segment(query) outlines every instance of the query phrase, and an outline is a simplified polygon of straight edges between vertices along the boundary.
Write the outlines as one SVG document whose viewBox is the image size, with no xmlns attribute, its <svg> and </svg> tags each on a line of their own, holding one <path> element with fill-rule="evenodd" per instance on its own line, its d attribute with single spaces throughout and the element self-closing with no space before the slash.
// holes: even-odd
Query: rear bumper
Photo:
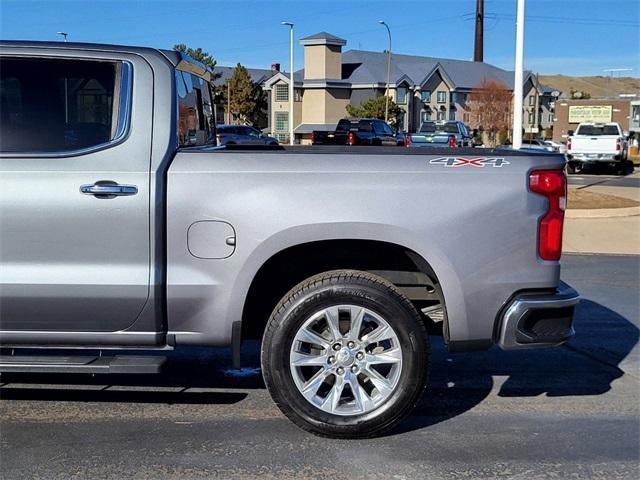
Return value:
<svg viewBox="0 0 640 480">
<path fill-rule="evenodd" d="M 572 325 L 575 307 L 578 303 L 580 298 L 578 293 L 566 284 L 562 283 L 555 293 L 524 293 L 516 295 L 503 311 L 499 326 L 497 344 L 504 350 L 553 346 L 560 345 L 572 337 L 575 333 Z"/>
<path fill-rule="evenodd" d="M 568 154 L 567 157 L 569 161 L 579 161 L 583 163 L 588 163 L 613 162 L 620 161 L 622 157 L 620 154 L 605 153 L 591 154 L 582 154 Z"/>
</svg>

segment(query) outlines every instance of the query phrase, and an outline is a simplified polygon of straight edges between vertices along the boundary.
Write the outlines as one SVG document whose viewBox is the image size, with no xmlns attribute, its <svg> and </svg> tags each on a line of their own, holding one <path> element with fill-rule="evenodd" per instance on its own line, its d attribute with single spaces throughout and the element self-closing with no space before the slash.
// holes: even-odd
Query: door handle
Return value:
<svg viewBox="0 0 640 480">
<path fill-rule="evenodd" d="M 100 181 L 93 184 L 83 185 L 79 188 L 81 193 L 89 195 L 93 195 L 98 198 L 114 198 L 118 196 L 129 196 L 137 194 L 138 190 L 137 186 L 133 185 L 121 185 L 111 181 Z"/>
</svg>

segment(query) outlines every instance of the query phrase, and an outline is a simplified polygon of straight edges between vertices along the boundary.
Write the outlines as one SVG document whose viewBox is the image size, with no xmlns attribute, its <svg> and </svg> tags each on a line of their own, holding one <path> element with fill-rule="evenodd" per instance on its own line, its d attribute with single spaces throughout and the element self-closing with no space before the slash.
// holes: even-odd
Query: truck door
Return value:
<svg viewBox="0 0 640 480">
<path fill-rule="evenodd" d="M 17 48 L 7 48 L 0 59 L 2 114 L 0 149 L 0 328 L 8 339 L 12 331 L 32 331 L 35 336 L 49 332 L 110 332 L 123 330 L 135 323 L 149 297 L 150 267 L 150 164 L 153 97 L 153 79 L 151 67 L 137 55 L 92 51 L 90 55 L 71 49 L 46 49 L 25 55 Z"/>
</svg>

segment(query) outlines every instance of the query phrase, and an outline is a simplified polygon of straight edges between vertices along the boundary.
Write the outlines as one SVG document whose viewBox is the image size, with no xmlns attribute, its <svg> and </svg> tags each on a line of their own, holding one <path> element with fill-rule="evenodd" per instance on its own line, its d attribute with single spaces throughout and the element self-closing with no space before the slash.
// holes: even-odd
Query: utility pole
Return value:
<svg viewBox="0 0 640 480">
<path fill-rule="evenodd" d="M 513 149 L 520 149 L 522 145 L 523 106 L 523 74 L 524 52 L 524 30 L 525 8 L 525 0 L 517 0 L 516 29 L 515 61 L 514 76 L 514 95 L 513 140 L 512 145 Z"/>
<path fill-rule="evenodd" d="M 231 124 L 231 117 L 232 119 L 230 103 L 231 95 L 230 86 L 230 82 L 231 76 L 227 82 L 227 117 L 228 119 L 227 124 Z"/>
<path fill-rule="evenodd" d="M 484 28 L 483 29 L 484 19 L 484 0 L 477 0 L 476 13 L 475 35 L 474 56 L 474 62 L 483 62 Z"/>
<path fill-rule="evenodd" d="M 389 115 L 389 99 L 390 79 L 391 57 L 391 34 L 389 26 L 383 20 L 379 20 L 379 23 L 384 26 L 385 26 L 388 34 L 389 44 L 388 52 L 387 73 L 387 77 L 385 95 L 386 99 L 385 106 L 385 122 L 388 123 L 389 121 L 388 113 Z"/>
<path fill-rule="evenodd" d="M 289 93 L 289 144 L 294 146 L 294 24 L 291 22 L 282 22 L 282 25 L 289 26 L 290 28 L 290 70 Z"/>
</svg>

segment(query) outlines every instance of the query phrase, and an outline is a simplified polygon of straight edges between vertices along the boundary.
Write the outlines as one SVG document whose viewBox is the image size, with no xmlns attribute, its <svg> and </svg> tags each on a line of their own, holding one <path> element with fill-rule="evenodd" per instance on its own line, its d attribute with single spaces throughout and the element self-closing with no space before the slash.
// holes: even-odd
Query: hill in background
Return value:
<svg viewBox="0 0 640 480">
<path fill-rule="evenodd" d="M 576 77 L 560 75 L 540 75 L 539 78 L 540 83 L 550 86 L 556 90 L 563 92 L 564 96 L 569 96 L 569 91 L 574 90 L 589 93 L 592 98 L 605 97 L 619 97 L 620 94 L 636 94 L 640 100 L 640 78 L 628 77 L 612 77 L 602 76 Z"/>
</svg>

